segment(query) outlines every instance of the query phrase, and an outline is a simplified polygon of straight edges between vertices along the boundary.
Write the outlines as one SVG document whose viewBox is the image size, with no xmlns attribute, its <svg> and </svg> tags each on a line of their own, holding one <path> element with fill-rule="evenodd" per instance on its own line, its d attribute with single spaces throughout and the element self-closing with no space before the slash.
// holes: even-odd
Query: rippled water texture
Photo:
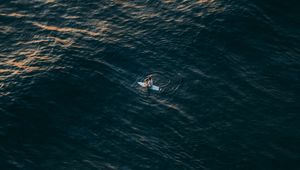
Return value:
<svg viewBox="0 0 300 170">
<path fill-rule="evenodd" d="M 300 157 L 300 111 L 299 107 L 300 77 L 300 14 L 298 1 L 260 0 L 136 0 L 129 1 L 117 0 L 88 0 L 84 1 L 72 0 L 13 0 L 15 1 L 0 1 L 0 169 L 119 169 L 123 170 L 160 169 L 185 169 L 189 170 L 228 169 L 273 169 L 300 169 L 298 161 Z M 154 84 L 161 87 L 161 91 L 157 92 L 139 87 L 137 83 L 149 74 L 153 74 Z"/>
</svg>

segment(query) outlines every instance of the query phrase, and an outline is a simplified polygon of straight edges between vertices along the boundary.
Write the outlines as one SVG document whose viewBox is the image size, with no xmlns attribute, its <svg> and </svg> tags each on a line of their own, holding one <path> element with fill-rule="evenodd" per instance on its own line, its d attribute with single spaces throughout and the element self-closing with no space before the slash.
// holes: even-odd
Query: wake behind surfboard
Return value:
<svg viewBox="0 0 300 170">
<path fill-rule="evenodd" d="M 157 86 L 153 85 L 148 89 L 156 90 L 154 91 L 158 91 L 161 89 Z M 139 85 L 143 87 L 147 87 L 147 85 L 146 84 L 142 82 L 138 82 Z"/>
</svg>

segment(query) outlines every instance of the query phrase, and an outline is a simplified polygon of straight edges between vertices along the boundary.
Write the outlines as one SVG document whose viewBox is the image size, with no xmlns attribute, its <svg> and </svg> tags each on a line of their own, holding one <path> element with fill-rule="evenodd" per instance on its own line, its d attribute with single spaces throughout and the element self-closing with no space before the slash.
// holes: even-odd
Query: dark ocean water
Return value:
<svg viewBox="0 0 300 170">
<path fill-rule="evenodd" d="M 285 170 L 300 169 L 300 14 L 299 1 L 259 0 L 136 0 L 129 1 L 115 0 L 63 0 L 13 0 L 15 1 L 0 1 L 0 169 L 83 170 L 95 169 L 114 170 L 168 169 L 173 170 Z M 140 87 L 136 84 L 149 74 L 153 74 L 155 84 L 163 89 L 158 92 L 150 91 Z"/>
</svg>

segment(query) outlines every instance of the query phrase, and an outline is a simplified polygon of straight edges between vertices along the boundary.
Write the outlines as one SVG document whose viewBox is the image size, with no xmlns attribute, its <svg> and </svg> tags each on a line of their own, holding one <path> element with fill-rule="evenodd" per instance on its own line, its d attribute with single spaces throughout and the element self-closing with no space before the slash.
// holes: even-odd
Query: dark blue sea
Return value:
<svg viewBox="0 0 300 170">
<path fill-rule="evenodd" d="M 300 1 L 293 0 L 106 0 L 1 0 L 0 8 L 0 170 L 7 170 L 259 170 L 300 170 Z M 154 85 L 161 87 L 160 92 L 138 86 L 137 82 L 142 81 L 148 75 L 153 75 Z"/>
</svg>

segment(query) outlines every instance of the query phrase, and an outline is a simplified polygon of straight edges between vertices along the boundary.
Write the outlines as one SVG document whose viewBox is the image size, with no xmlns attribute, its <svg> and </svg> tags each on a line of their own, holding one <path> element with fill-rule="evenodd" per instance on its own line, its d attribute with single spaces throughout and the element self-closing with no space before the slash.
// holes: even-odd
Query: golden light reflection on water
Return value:
<svg viewBox="0 0 300 170">
<path fill-rule="evenodd" d="M 52 36 L 46 36 L 48 37 L 40 36 L 35 36 L 31 41 L 23 42 L 18 42 L 17 45 L 41 45 L 43 43 L 48 46 L 55 46 L 57 45 L 61 47 L 68 47 L 74 44 L 74 40 L 73 40 L 70 38 L 64 39 Z"/>
<path fill-rule="evenodd" d="M 0 26 L 0 32 L 3 33 L 10 33 L 15 32 L 16 29 L 14 27 L 8 26 Z"/>
<path fill-rule="evenodd" d="M 17 17 L 16 18 L 26 17 L 30 17 L 32 15 L 26 14 L 17 13 L 13 12 L 14 13 L 6 13 L 8 14 L 4 13 L 0 13 L 0 16 Z"/>
<path fill-rule="evenodd" d="M 90 30 L 85 29 L 68 27 L 62 27 L 54 26 L 43 24 L 36 22 L 29 22 L 33 25 L 44 30 L 53 31 L 57 32 L 58 33 L 64 34 L 64 38 L 67 34 L 67 38 L 63 39 L 56 37 L 52 36 L 53 34 L 54 33 L 49 33 L 50 35 L 45 39 L 50 39 L 55 41 L 54 45 L 58 45 L 64 47 L 68 47 L 72 45 L 74 47 L 79 47 L 76 43 L 78 37 L 83 37 L 94 38 L 102 41 L 109 42 L 115 42 L 119 40 L 118 37 L 111 36 L 110 33 L 112 33 L 118 31 L 123 31 L 125 30 L 121 30 L 119 26 L 110 22 L 101 20 L 94 19 L 84 23 L 76 23 L 82 25 L 89 29 Z M 52 45 L 54 44 L 49 44 Z"/>
<path fill-rule="evenodd" d="M 54 0 L 46 0 L 45 3 L 54 3 L 56 1 Z"/>
<path fill-rule="evenodd" d="M 216 1 L 217 0 L 197 0 L 196 2 L 200 4 L 205 3 L 212 3 Z"/>
<path fill-rule="evenodd" d="M 56 44 L 63 47 L 67 47 L 71 46 L 74 42 L 73 40 L 69 39 L 63 39 L 56 37 L 50 36 L 47 38 L 50 38 L 54 40 L 54 44 Z"/>
<path fill-rule="evenodd" d="M 102 34 L 100 33 L 91 31 L 83 29 L 74 28 L 66 27 L 59 27 L 46 25 L 35 22 L 32 22 L 33 25 L 43 29 L 45 30 L 61 32 L 68 33 L 77 33 L 86 34 L 92 36 L 99 36 Z"/>
<path fill-rule="evenodd" d="M 0 67 L 0 80 L 4 80 L 11 77 L 18 75 L 23 76 L 27 73 L 33 72 L 36 71 L 42 71 L 47 69 L 47 67 L 37 65 L 41 62 L 53 62 L 53 58 L 50 57 L 46 55 L 41 54 L 41 51 L 38 49 L 26 49 L 28 50 L 17 51 L 10 55 L 15 56 L 13 57 L 8 56 L 1 60 Z"/>
<path fill-rule="evenodd" d="M 22 49 L 10 52 L 0 52 L 0 81 L 2 81 L 15 76 L 20 76 L 22 77 L 30 75 L 34 72 L 39 73 L 37 72 L 42 72 L 48 69 L 48 66 L 51 66 L 54 62 L 58 60 L 58 57 L 51 55 L 51 49 L 55 46 L 57 46 L 65 48 L 76 45 L 72 37 L 68 38 L 62 38 L 57 36 L 43 35 L 36 35 L 29 40 L 19 41 L 13 45 Z M 52 26 L 42 25 L 44 24 L 32 23 L 44 29 L 63 32 L 67 32 L 78 33 L 76 32 L 85 33 L 93 36 L 101 34 L 99 33 L 95 33 L 88 31 L 79 29 L 67 28 L 60 28 Z M 10 32 L 15 28 L 11 27 L 0 27 L 0 31 L 6 32 Z M 25 45 L 26 49 L 23 48 Z"/>
<path fill-rule="evenodd" d="M 75 16 L 65 15 L 66 16 L 62 16 L 62 18 L 69 19 L 76 19 L 81 18 L 79 16 Z"/>
<path fill-rule="evenodd" d="M 189 22 L 189 16 L 193 15 L 199 17 L 216 13 L 224 11 L 224 6 L 219 1 L 213 0 L 196 0 L 194 1 L 186 0 L 179 2 L 175 0 L 165 0 L 159 1 L 155 7 L 150 5 L 146 3 L 145 4 L 141 3 L 137 3 L 130 1 L 114 0 L 115 4 L 122 6 L 122 8 L 126 13 L 130 13 L 131 17 L 142 22 L 151 19 L 161 19 L 162 21 L 179 23 Z M 169 14 L 170 11 L 177 12 L 181 13 L 183 15 L 174 16 Z M 201 7 L 199 6 L 203 6 L 206 10 L 200 10 L 191 12 L 192 10 Z"/>
</svg>

